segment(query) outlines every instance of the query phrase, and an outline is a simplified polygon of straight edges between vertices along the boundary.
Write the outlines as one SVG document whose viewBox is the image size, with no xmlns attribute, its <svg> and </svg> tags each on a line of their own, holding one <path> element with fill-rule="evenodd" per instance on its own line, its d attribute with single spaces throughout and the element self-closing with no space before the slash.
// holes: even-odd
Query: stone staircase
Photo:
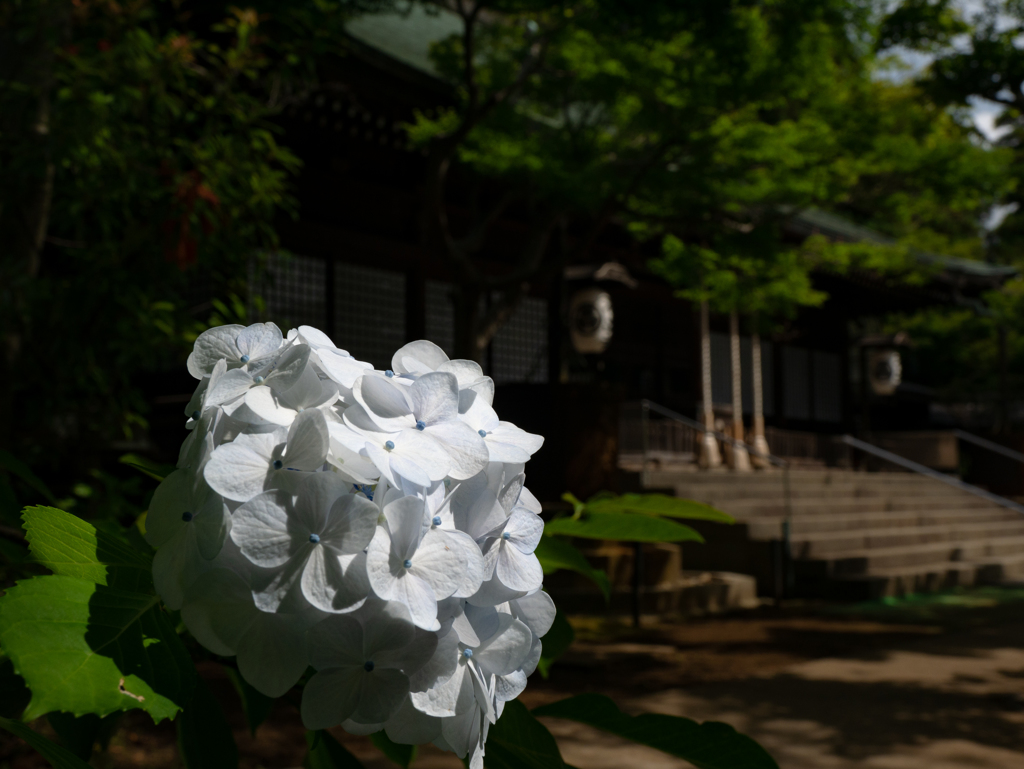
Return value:
<svg viewBox="0 0 1024 769">
<path fill-rule="evenodd" d="M 936 480 L 908 473 L 873 473 L 836 469 L 794 469 L 789 472 L 791 501 L 790 544 L 796 595 L 805 597 L 866 598 L 934 590 L 953 586 L 1024 578 L 1024 516 Z M 737 526 L 701 523 L 697 525 L 707 542 L 683 546 L 683 562 L 686 569 L 724 570 L 755 575 L 760 594 L 772 595 L 786 513 L 783 474 L 778 471 L 738 474 L 727 471 L 695 472 L 652 470 L 640 476 L 642 488 L 706 502 L 734 516 Z"/>
</svg>

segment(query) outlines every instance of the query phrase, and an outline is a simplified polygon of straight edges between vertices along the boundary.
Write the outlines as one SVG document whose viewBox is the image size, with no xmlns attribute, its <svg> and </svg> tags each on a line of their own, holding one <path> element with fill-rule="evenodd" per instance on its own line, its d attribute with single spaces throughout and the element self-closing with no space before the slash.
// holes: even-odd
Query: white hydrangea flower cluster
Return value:
<svg viewBox="0 0 1024 769">
<path fill-rule="evenodd" d="M 384 730 L 392 741 L 408 744 L 434 743 L 481 767 L 484 743 L 505 702 L 522 692 L 541 655 L 541 640 L 555 617 L 554 603 L 541 589 L 543 574 L 534 552 L 543 531 L 539 502 L 524 486 L 524 465 L 544 440 L 499 419 L 492 407 L 494 384 L 474 361 L 450 360 L 438 346 L 426 341 L 412 342 L 394 353 L 391 370 L 380 371 L 337 348 L 325 334 L 305 325 L 284 335 L 274 323 L 216 326 L 198 337 L 187 368 L 200 382 L 187 408 L 189 435 L 181 449 L 177 468 L 156 490 L 146 520 L 146 538 L 156 549 L 153 578 L 167 606 L 180 610 L 187 628 L 211 653 L 237 657 L 238 670 L 253 687 L 271 697 L 283 695 L 313 667 L 301 701 L 302 719 L 310 730 L 341 725 L 355 735 Z"/>
</svg>

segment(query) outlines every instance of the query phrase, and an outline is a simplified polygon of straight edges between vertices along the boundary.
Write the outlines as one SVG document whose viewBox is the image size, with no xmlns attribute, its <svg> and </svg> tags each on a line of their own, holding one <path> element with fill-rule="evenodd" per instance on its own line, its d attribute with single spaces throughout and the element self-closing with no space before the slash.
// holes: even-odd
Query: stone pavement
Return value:
<svg viewBox="0 0 1024 769">
<path fill-rule="evenodd" d="M 722 720 L 755 738 L 773 754 L 782 769 L 1024 769 L 1024 625 L 1024 621 L 992 627 L 970 628 L 946 634 L 903 638 L 889 648 L 872 647 L 863 652 L 799 662 L 743 678 L 668 689 L 619 701 L 623 709 L 682 715 L 699 720 Z M 637 747 L 570 722 L 545 719 L 558 739 L 567 762 L 581 769 L 618 769 L 625 766 L 664 769 L 691 766 L 652 750 Z"/>
</svg>

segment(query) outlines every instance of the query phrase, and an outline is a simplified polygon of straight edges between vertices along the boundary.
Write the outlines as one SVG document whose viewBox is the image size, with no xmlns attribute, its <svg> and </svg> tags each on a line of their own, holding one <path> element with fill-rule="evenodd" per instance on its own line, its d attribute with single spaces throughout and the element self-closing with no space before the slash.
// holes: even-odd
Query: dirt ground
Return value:
<svg viewBox="0 0 1024 769">
<path fill-rule="evenodd" d="M 522 699 L 531 707 L 582 691 L 610 694 L 626 710 L 659 712 L 730 723 L 762 743 L 785 769 L 1024 769 L 1024 602 L 974 595 L 936 604 L 855 610 L 801 605 L 763 609 L 739 615 L 672 623 L 646 622 L 640 631 L 604 621 L 574 618 L 578 640 L 545 681 L 535 676 Z M 216 665 L 202 669 L 234 727 L 243 769 L 283 769 L 300 766 L 304 755 L 303 730 L 295 707 L 280 700 L 271 718 L 253 736 L 248 733 L 235 691 Z M 583 769 L 690 767 L 686 763 L 563 720 L 546 719 L 568 763 Z M 93 763 L 106 769 L 178 768 L 173 724 L 154 727 L 144 714 L 125 715 L 107 753 Z M 47 765 L 19 742 L 6 737 L 0 744 L 0 768 L 33 769 Z M 338 731 L 336 735 L 370 769 L 392 766 L 365 738 L 355 738 Z M 462 762 L 428 745 L 412 765 L 418 769 L 456 769 Z M 35 728 L 49 730 L 42 720 Z"/>
</svg>

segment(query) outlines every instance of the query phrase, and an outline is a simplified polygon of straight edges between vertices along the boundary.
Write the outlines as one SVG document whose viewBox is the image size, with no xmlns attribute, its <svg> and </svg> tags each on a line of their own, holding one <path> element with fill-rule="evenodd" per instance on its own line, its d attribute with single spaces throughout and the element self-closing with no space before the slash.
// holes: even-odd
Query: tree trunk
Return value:
<svg viewBox="0 0 1024 769">
<path fill-rule="evenodd" d="M 737 311 L 733 310 L 730 314 L 730 338 L 732 393 L 732 438 L 743 441 L 745 437 L 743 418 L 742 401 L 741 348 L 739 330 L 739 320 Z M 731 468 L 741 472 L 747 472 L 751 470 L 750 458 L 746 449 L 741 446 L 734 445 L 729 452 Z"/>
<path fill-rule="evenodd" d="M 763 403 L 763 379 L 760 337 L 756 330 L 752 334 L 751 340 L 752 358 L 753 422 L 753 429 L 752 446 L 758 452 L 751 456 L 752 465 L 759 468 L 766 468 L 770 465 L 766 458 L 770 451 L 765 435 Z"/>
<path fill-rule="evenodd" d="M 703 419 L 706 430 L 702 436 L 699 459 L 699 463 L 702 468 L 708 469 L 720 466 L 722 462 L 717 440 L 710 431 L 714 430 L 715 423 L 712 400 L 711 349 L 708 305 L 706 301 L 701 303 L 700 310 L 701 332 L 701 347 Z"/>
</svg>

